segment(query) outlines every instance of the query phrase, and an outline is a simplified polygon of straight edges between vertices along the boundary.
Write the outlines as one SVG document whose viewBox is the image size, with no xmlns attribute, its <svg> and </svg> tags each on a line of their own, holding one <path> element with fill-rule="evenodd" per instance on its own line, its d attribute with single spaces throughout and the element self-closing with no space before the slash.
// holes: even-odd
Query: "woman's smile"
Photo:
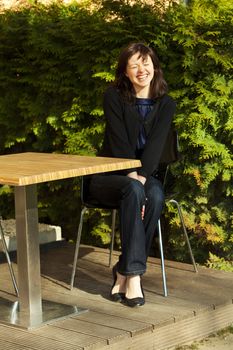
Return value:
<svg viewBox="0 0 233 350">
<path fill-rule="evenodd" d="M 143 80 L 147 79 L 148 75 L 149 74 L 146 74 L 142 75 L 137 75 L 137 77 L 139 80 Z"/>
<path fill-rule="evenodd" d="M 153 63 L 149 55 L 145 57 L 141 56 L 139 53 L 135 53 L 128 61 L 128 62 L 126 70 L 126 75 L 131 82 L 135 90 L 137 98 L 138 97 L 145 97 L 145 98 L 149 97 L 150 88 L 150 84 L 152 80 L 154 77 L 154 68 Z"/>
</svg>

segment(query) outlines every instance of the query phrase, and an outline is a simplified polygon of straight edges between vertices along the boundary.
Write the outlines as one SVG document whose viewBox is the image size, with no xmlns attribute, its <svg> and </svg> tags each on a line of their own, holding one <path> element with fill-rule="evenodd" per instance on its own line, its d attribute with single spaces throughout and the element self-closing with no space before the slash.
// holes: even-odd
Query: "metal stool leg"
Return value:
<svg viewBox="0 0 233 350">
<path fill-rule="evenodd" d="M 88 208 L 84 207 L 81 212 L 79 225 L 78 230 L 77 238 L 76 241 L 75 252 L 74 256 L 72 272 L 70 286 L 70 290 L 74 289 L 73 288 L 74 281 L 76 270 L 78 256 L 79 252 L 81 236 L 83 223 L 83 218 L 85 213 L 87 209 Z"/>
<path fill-rule="evenodd" d="M 182 226 L 184 234 L 188 247 L 190 255 L 194 269 L 194 270 L 197 274 L 198 271 L 196 263 L 193 255 L 192 250 L 189 239 L 185 225 L 182 213 L 181 208 L 179 204 L 176 200 L 172 199 L 167 202 L 169 202 L 175 204 L 177 207 L 179 216 Z"/>
<path fill-rule="evenodd" d="M 166 277 L 165 266 L 164 259 L 163 246 L 162 237 L 161 226 L 160 219 L 158 220 L 158 224 L 159 242 L 160 251 L 161 261 L 161 265 L 162 275 L 163 283 L 164 295 L 166 298 L 168 294 L 167 290 Z"/>
<path fill-rule="evenodd" d="M 116 215 L 117 211 L 118 210 L 114 209 L 112 211 L 112 219 L 111 236 L 110 250 L 109 257 L 109 267 L 111 267 L 112 261 L 112 254 L 114 246 L 115 232 Z"/>
<path fill-rule="evenodd" d="M 10 273 L 13 285 L 17 296 L 19 296 L 19 293 L 17 284 L 14 273 L 12 265 L 8 251 L 8 249 L 6 243 L 3 229 L 2 224 L 2 219 L 0 216 L 0 237 L 2 242 L 2 246 L 6 257 Z"/>
</svg>

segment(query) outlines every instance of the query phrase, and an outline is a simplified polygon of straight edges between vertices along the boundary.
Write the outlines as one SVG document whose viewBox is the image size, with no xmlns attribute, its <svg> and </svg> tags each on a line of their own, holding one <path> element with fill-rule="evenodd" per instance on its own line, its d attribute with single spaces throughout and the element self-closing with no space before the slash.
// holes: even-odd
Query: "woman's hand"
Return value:
<svg viewBox="0 0 233 350">
<path fill-rule="evenodd" d="M 145 185 L 146 179 L 146 178 L 140 175 L 136 175 L 138 176 L 138 180 L 144 185 Z"/>
<path fill-rule="evenodd" d="M 128 172 L 127 176 L 134 179 L 138 180 L 138 175 L 136 171 L 133 172 L 129 173 Z"/>
<path fill-rule="evenodd" d="M 136 171 L 129 173 L 127 176 L 131 178 L 135 179 L 139 181 L 144 185 L 146 181 L 146 178 L 140 175 L 138 175 Z"/>
<path fill-rule="evenodd" d="M 129 173 L 127 176 L 136 180 L 140 181 L 142 184 L 143 185 L 145 184 L 146 180 L 146 178 L 140 175 L 138 175 L 136 171 Z M 142 220 L 144 219 L 145 211 L 145 205 L 143 205 L 141 211 L 141 216 Z"/>
<path fill-rule="evenodd" d="M 145 205 L 143 205 L 142 208 L 141 212 L 141 216 L 142 220 L 144 220 L 145 210 Z"/>
</svg>

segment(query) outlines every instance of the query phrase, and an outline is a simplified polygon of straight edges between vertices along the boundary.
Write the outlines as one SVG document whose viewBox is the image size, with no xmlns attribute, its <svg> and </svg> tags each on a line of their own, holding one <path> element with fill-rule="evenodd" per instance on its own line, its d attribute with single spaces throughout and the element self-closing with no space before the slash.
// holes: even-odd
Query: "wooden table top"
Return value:
<svg viewBox="0 0 233 350">
<path fill-rule="evenodd" d="M 115 158 L 83 156 L 63 154 L 27 152 L 25 153 L 20 153 L 0 156 L 0 184 L 4 184 L 16 186 L 21 186 L 68 178 L 85 175 L 104 172 L 134 168 L 141 166 L 141 162 L 137 160 Z"/>
</svg>

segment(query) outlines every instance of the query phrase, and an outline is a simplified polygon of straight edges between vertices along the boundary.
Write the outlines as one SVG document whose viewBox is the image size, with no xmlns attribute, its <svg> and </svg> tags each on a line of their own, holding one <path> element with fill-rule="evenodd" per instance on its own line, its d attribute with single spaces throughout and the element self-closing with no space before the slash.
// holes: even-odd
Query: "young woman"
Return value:
<svg viewBox="0 0 233 350">
<path fill-rule="evenodd" d="M 144 305 L 145 299 L 140 278 L 146 272 L 146 263 L 151 243 L 164 203 L 164 195 L 162 185 L 158 179 L 153 176 L 157 170 L 175 110 L 175 103 L 167 94 L 167 87 L 159 61 L 154 51 L 149 47 L 141 43 L 132 43 L 122 51 L 119 58 L 114 84 L 108 88 L 104 96 L 104 112 L 106 120 L 106 127 L 102 151 L 100 155 L 104 156 L 121 158 L 140 159 L 142 164 L 141 168 L 112 173 L 99 174 L 92 177 L 90 183 L 90 196 L 102 204 L 119 207 L 121 246 L 122 251 L 118 262 L 113 269 L 113 284 L 110 294 L 111 300 L 122 302 L 131 307 Z"/>
</svg>

